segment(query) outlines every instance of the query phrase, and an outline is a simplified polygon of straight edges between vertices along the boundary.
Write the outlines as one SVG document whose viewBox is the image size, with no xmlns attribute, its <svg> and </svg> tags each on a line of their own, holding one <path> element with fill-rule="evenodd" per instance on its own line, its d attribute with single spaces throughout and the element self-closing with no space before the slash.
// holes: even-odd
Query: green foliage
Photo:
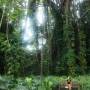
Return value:
<svg viewBox="0 0 90 90">
<path fill-rule="evenodd" d="M 9 45 L 8 41 L 3 33 L 0 33 L 0 51 L 3 52 L 3 51 L 7 52 L 9 50 L 10 44 Z"/>
<path fill-rule="evenodd" d="M 0 75 L 0 89 L 11 90 L 43 90 L 41 89 L 46 90 L 52 90 L 52 87 L 56 87 L 54 86 L 58 85 L 60 79 L 61 80 L 59 77 L 47 77 L 42 80 L 42 81 L 37 77 L 29 77 L 31 78 L 27 77 L 24 79 L 19 78 L 17 79 L 12 78 L 14 77 L 9 76 L 5 76 L 1 77 Z"/>
<path fill-rule="evenodd" d="M 64 45 L 62 46 L 64 46 L 62 59 L 65 63 L 64 62 L 64 67 L 65 65 L 67 69 L 66 69 L 68 73 L 68 75 L 72 75 L 70 76 L 74 75 L 75 75 L 75 73 L 76 69 L 75 71 L 76 63 L 76 58 L 75 49 L 73 48 L 74 46 L 74 38 L 73 40 L 74 36 L 72 29 L 73 29 L 72 26 L 73 25 L 66 25 L 65 23 L 64 28 L 64 36 L 63 34 Z"/>
<path fill-rule="evenodd" d="M 0 89 L 5 90 L 51 90 L 58 85 L 65 83 L 67 79 L 67 77 L 63 76 L 65 77 L 58 77 L 52 76 L 44 77 L 42 81 L 38 78 L 40 77 L 34 77 L 34 76 L 23 78 L 16 78 L 16 79 L 11 76 L 2 76 L 4 77 L 0 76 Z M 90 76 L 86 75 L 87 76 L 80 76 L 74 77 L 73 76 L 72 81 L 78 83 L 80 86 L 80 90 L 89 90 L 90 88 Z"/>
<path fill-rule="evenodd" d="M 43 60 L 42 66 L 43 64 L 43 71 L 45 75 L 53 73 L 58 75 L 62 73 L 63 71 L 63 74 L 74 75 L 75 75 L 76 71 L 76 64 L 80 63 L 79 64 L 78 66 L 81 67 L 81 73 L 85 73 L 85 71 L 87 68 L 87 62 L 88 62 L 86 58 L 87 58 L 86 49 L 88 44 L 85 41 L 89 42 L 88 38 L 86 41 L 86 38 L 89 34 L 87 35 L 84 29 L 86 24 L 85 24 L 84 20 L 80 20 L 80 22 L 79 22 L 79 18 L 76 17 L 76 10 L 73 14 L 75 8 L 73 4 L 72 6 L 72 10 L 71 11 L 69 10 L 71 6 L 67 5 L 68 7 L 69 8 L 65 8 L 61 13 L 55 8 L 51 6 L 47 9 L 45 11 L 48 15 L 48 19 L 46 25 L 41 27 L 36 27 L 36 23 L 34 15 L 35 17 L 35 12 L 34 8 L 31 8 L 34 6 L 33 3 L 39 3 L 40 1 L 40 0 L 34 0 L 29 0 L 30 6 L 27 11 L 28 11 L 27 15 L 25 15 L 25 12 L 26 8 L 23 4 L 23 1 L 21 0 L 0 0 L 0 6 L 1 12 L 3 9 L 3 14 L 0 13 L 1 17 L 5 17 L 6 20 L 5 20 L 1 18 L 0 23 L 0 30 L 2 24 L 5 25 L 1 22 L 7 21 L 4 23 L 9 23 L 6 26 L 6 33 L 3 32 L 2 34 L 0 31 L 0 52 L 4 52 L 5 60 L 5 70 L 6 74 L 17 76 L 21 75 L 24 76 L 24 74 L 28 73 L 29 71 L 29 74 L 36 72 L 40 72 L 40 62 L 42 58 Z M 35 47 L 39 47 L 38 43 L 39 35 L 40 33 L 46 40 L 46 45 L 43 45 L 43 50 L 36 50 L 36 52 L 34 53 L 29 52 L 25 52 L 24 48 L 22 48 L 22 43 L 23 45 L 23 46 L 26 45 L 27 42 L 23 43 L 22 42 L 21 37 L 23 30 L 21 30 L 21 21 L 23 18 L 28 16 L 31 16 L 31 18 L 34 17 L 32 21 L 34 22 L 33 26 L 35 26 L 35 35 L 36 35 L 33 42 L 31 42 L 34 47 L 37 43 L 37 46 Z M 46 80 L 39 88 L 39 89 L 44 88 L 44 86 L 48 88 L 51 88 L 52 85 L 50 84 L 53 82 L 48 82 L 48 80 Z M 79 9 L 80 15 L 82 14 L 83 10 L 85 11 L 90 8 L 89 5 L 85 8 L 86 7 L 82 5 L 85 3 L 81 3 Z M 86 23 L 89 23 L 89 20 L 86 20 L 90 17 L 89 12 L 85 18 Z M 25 81 L 30 84 L 30 87 L 28 88 L 31 88 L 33 80 L 28 79 L 30 80 L 26 81 L 28 80 Z M 73 23 L 71 22 L 74 22 L 76 26 L 74 27 L 77 29 L 77 33 L 75 33 Z M 74 45 L 78 42 L 74 41 L 77 40 L 77 38 L 79 42 L 78 46 L 76 46 Z M 75 51 L 76 51 L 77 47 L 80 49 L 78 49 L 78 53 L 77 56 Z M 40 2 L 45 2 L 46 3 L 48 1 L 45 1 L 41 0 L 42 1 Z M 8 29 L 11 27 L 9 25 L 10 25 L 14 28 Z M 78 21 L 80 24 L 81 25 L 78 25 Z M 77 61 L 79 63 L 76 63 L 76 59 Z M 88 30 L 87 34 L 89 32 Z M 30 42 L 28 43 L 29 45 L 30 43 Z M 27 70 L 27 71 L 24 70 L 28 69 Z M 36 6 L 35 9 L 37 8 Z M 89 24 L 88 27 L 89 29 Z M 86 29 L 87 31 L 87 26 Z M 78 38 L 75 37 L 77 36 Z"/>
</svg>

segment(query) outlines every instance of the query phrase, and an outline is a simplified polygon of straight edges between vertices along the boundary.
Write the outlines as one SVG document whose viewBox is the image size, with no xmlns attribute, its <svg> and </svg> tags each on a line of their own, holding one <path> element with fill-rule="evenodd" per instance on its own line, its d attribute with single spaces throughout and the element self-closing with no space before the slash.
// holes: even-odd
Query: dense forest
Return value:
<svg viewBox="0 0 90 90">
<path fill-rule="evenodd" d="M 54 76 L 72 76 L 85 75 L 89 75 L 90 73 L 90 0 L 0 0 L 0 75 L 4 75 L 8 76 L 9 75 L 13 75 L 15 78 L 20 77 L 24 77 L 32 75 L 37 76 L 39 75 L 40 77 L 53 75 Z M 43 89 L 29 89 L 32 90 L 45 90 Z M 14 89 L 17 90 L 24 90 L 22 89 Z M 10 90 L 15 90 L 13 89 L 7 89 Z M 47 90 L 52 90 L 50 89 L 44 89 Z M 23 89 L 26 90 L 28 89 Z"/>
</svg>

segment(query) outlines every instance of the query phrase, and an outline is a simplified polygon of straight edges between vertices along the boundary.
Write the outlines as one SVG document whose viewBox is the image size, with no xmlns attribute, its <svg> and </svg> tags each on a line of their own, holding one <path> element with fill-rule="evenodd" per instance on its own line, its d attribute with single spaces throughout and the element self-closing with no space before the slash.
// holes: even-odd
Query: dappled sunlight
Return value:
<svg viewBox="0 0 90 90">
<path fill-rule="evenodd" d="M 76 4 L 76 5 L 80 3 L 83 3 L 84 0 L 74 0 L 74 4 Z"/>
<path fill-rule="evenodd" d="M 45 10 L 44 6 L 40 5 L 42 6 L 38 6 L 35 14 L 36 18 L 37 22 L 36 20 L 38 26 L 40 26 L 44 24 L 45 24 L 45 18 L 46 20 L 45 15 Z"/>
<path fill-rule="evenodd" d="M 35 51 L 35 45 L 32 44 L 32 42 L 34 42 L 35 35 L 34 32 L 33 24 L 32 19 L 28 16 L 26 17 L 22 20 L 21 21 L 22 35 L 22 43 L 26 45 L 23 46 L 24 50 L 32 52 L 33 51 Z"/>
<path fill-rule="evenodd" d="M 28 7 L 29 1 L 30 0 L 25 0 L 25 6 Z"/>
<path fill-rule="evenodd" d="M 40 48 L 41 50 L 46 43 L 46 39 L 42 37 L 38 39 L 39 46 L 39 50 Z"/>
<path fill-rule="evenodd" d="M 22 26 L 23 30 L 22 37 L 23 41 L 30 41 L 33 37 L 33 28 L 31 20 L 28 16 L 26 19 L 22 21 Z"/>
<path fill-rule="evenodd" d="M 36 50 L 36 48 L 32 45 L 26 45 L 25 49 L 28 51 L 32 51 L 31 52 Z"/>
<path fill-rule="evenodd" d="M 33 19 L 32 21 L 33 18 L 28 17 L 30 16 L 25 16 L 24 19 L 21 20 L 21 22 L 22 26 L 21 24 L 22 32 L 22 42 L 27 44 L 26 45 L 26 46 L 23 47 L 27 49 L 25 50 L 32 51 L 36 49 L 34 47 L 33 49 L 31 42 L 34 42 L 35 44 L 35 35 L 34 31 L 35 23 L 33 26 Z M 46 18 L 45 11 L 45 7 L 42 5 L 41 5 L 37 7 L 36 10 L 35 16 L 32 16 L 36 18 L 36 25 L 39 26 L 43 26 L 45 24 Z M 36 39 L 38 39 L 38 43 L 39 43 L 38 49 L 42 49 L 44 47 L 42 46 L 46 44 L 46 40 L 47 39 L 43 38 L 43 34 L 41 35 L 40 33 L 40 36 L 38 32 L 39 37 Z M 26 7 L 25 11 L 25 15 L 26 15 L 28 10 L 27 9 Z M 38 47 L 34 45 L 32 45 L 35 47 Z"/>
<path fill-rule="evenodd" d="M 22 42 L 25 43 L 26 46 L 23 47 L 27 49 L 25 50 L 31 51 L 35 51 L 35 48 L 38 46 L 32 45 L 32 42 L 36 43 L 35 42 L 35 36 L 33 24 L 32 19 L 29 17 L 24 18 L 21 22 L 22 26 L 21 24 L 22 30 Z M 38 35 L 38 44 L 39 44 L 38 48 L 41 49 L 44 47 L 42 46 L 46 44 L 46 40 L 43 35 L 44 34 L 38 33 L 39 37 Z M 42 19 L 41 18 L 41 20 L 42 20 Z M 41 23 L 41 22 L 40 21 L 40 23 Z"/>
<path fill-rule="evenodd" d="M 57 4 L 57 1 L 55 0 L 50 0 L 54 3 Z"/>
<path fill-rule="evenodd" d="M 39 44 L 41 44 L 45 45 L 46 43 L 46 39 L 44 38 L 39 38 L 38 40 Z"/>
<path fill-rule="evenodd" d="M 22 4 L 24 7 L 24 13 L 27 17 L 28 11 L 29 4 L 28 6 L 29 3 L 29 0 L 25 0 Z"/>
<path fill-rule="evenodd" d="M 77 17 L 80 18 L 80 11 L 78 9 L 76 12 Z"/>
<path fill-rule="evenodd" d="M 10 12 L 13 13 L 14 12 L 14 8 L 12 8 Z"/>
</svg>

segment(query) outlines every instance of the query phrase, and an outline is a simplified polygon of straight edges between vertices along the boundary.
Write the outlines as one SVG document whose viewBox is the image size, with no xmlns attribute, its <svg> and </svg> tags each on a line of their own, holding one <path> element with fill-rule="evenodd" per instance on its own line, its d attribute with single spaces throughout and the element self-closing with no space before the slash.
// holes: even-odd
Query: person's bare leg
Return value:
<svg viewBox="0 0 90 90">
<path fill-rule="evenodd" d="M 69 90 L 73 89 L 71 87 L 71 85 L 68 85 Z"/>
</svg>

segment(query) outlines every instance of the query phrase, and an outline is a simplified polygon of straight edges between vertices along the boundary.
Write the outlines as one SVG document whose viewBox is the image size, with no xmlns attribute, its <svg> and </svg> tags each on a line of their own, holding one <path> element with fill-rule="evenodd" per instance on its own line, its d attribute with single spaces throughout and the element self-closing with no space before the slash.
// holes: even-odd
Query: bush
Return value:
<svg viewBox="0 0 90 90">
<path fill-rule="evenodd" d="M 67 78 L 66 76 L 61 77 L 57 77 L 53 76 L 43 77 L 41 81 L 40 77 L 35 76 L 34 78 L 34 76 L 23 78 L 18 78 L 16 79 L 12 76 L 0 76 L 0 90 L 52 90 L 52 88 L 56 87 L 61 84 L 65 83 L 65 82 Z M 84 76 L 81 76 L 73 77 L 72 80 L 80 84 L 80 88 L 82 88 L 79 90 L 90 90 L 90 76 L 88 75 Z"/>
</svg>

